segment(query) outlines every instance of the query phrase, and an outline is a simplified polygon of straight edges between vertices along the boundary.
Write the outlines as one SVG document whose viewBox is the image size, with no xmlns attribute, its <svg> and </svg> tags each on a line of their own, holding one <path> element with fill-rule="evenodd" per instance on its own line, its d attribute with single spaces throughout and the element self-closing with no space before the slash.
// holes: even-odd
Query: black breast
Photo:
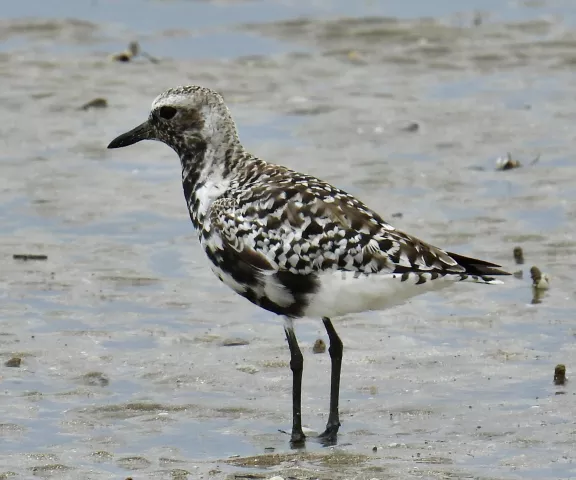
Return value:
<svg viewBox="0 0 576 480">
<path fill-rule="evenodd" d="M 207 248 L 205 250 L 208 257 L 221 273 L 217 274 L 223 282 L 225 276 L 231 277 L 236 282 L 242 286 L 243 290 L 236 292 L 251 302 L 273 313 L 290 317 L 301 317 L 308 304 L 308 295 L 317 292 L 319 285 L 318 277 L 314 274 L 300 275 L 289 272 L 283 271 L 268 275 L 264 275 L 258 270 L 241 259 L 234 249 L 214 250 Z M 276 282 L 284 287 L 294 300 L 288 305 L 280 305 L 267 296 L 265 292 L 265 282 Z"/>
</svg>

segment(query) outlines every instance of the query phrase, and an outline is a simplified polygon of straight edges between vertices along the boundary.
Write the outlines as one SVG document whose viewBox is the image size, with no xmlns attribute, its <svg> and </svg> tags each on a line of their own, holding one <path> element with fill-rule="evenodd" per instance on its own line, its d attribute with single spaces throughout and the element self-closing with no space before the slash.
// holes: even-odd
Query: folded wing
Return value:
<svg viewBox="0 0 576 480">
<path fill-rule="evenodd" d="M 215 201 L 209 212 L 209 227 L 223 240 L 222 248 L 233 249 L 236 260 L 264 275 L 285 272 L 297 275 L 308 275 L 330 270 L 352 271 L 358 274 L 426 272 L 439 275 L 452 274 L 479 276 L 506 275 L 497 265 L 445 251 L 395 229 L 360 201 L 346 193 L 312 177 L 301 175 L 296 177 L 292 174 L 290 183 L 284 184 L 280 179 L 275 188 L 254 188 L 236 200 L 225 198 Z"/>
</svg>

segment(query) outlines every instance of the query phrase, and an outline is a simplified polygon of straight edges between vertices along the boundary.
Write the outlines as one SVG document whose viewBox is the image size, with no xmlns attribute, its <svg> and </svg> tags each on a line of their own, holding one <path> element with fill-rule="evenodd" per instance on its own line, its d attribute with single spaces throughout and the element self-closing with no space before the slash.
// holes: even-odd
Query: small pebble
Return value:
<svg viewBox="0 0 576 480">
<path fill-rule="evenodd" d="M 47 255 L 37 254 L 13 254 L 13 259 L 20 260 L 26 260 L 24 261 L 31 260 L 47 260 Z"/>
<path fill-rule="evenodd" d="M 566 382 L 566 368 L 564 364 L 559 364 L 555 366 L 554 375 L 554 384 L 557 385 L 564 385 Z"/>
<path fill-rule="evenodd" d="M 403 217 L 403 213 L 401 212 L 395 212 L 397 213 L 392 213 L 391 216 L 393 218 L 401 218 Z"/>
<path fill-rule="evenodd" d="M 513 255 L 515 260 L 517 264 L 523 264 L 524 262 L 523 250 L 520 246 L 516 246 L 513 251 Z"/>
<path fill-rule="evenodd" d="M 249 341 L 241 338 L 227 338 L 221 342 L 221 346 L 229 347 L 234 346 L 244 346 L 249 344 Z"/>
<path fill-rule="evenodd" d="M 133 57 L 134 56 L 129 54 L 129 52 L 123 52 L 115 54 L 112 56 L 112 60 L 122 62 L 129 62 Z"/>
<path fill-rule="evenodd" d="M 312 350 L 314 354 L 321 354 L 326 352 L 326 346 L 325 342 L 321 339 L 317 339 L 314 344 Z"/>
<path fill-rule="evenodd" d="M 542 273 L 540 269 L 536 266 L 532 266 L 530 270 L 532 281 L 533 288 L 540 290 L 545 290 L 549 289 L 549 283 L 550 279 L 548 275 L 544 273 Z"/>
<path fill-rule="evenodd" d="M 521 167 L 521 163 L 519 161 L 512 158 L 509 152 L 506 157 L 499 157 L 496 161 L 496 169 L 503 171 L 517 168 Z"/>
<path fill-rule="evenodd" d="M 104 98 L 96 98 L 86 103 L 79 108 L 82 110 L 88 110 L 94 108 L 106 108 L 108 105 L 108 101 Z"/>
<path fill-rule="evenodd" d="M 408 132 L 416 132 L 419 130 L 420 126 L 419 124 L 415 122 L 412 122 L 401 128 L 401 130 Z"/>
<path fill-rule="evenodd" d="M 148 60 L 153 63 L 159 63 L 158 59 L 145 52 L 141 50 L 139 43 L 135 41 L 131 41 L 127 49 L 128 50 L 111 55 L 110 59 L 113 61 L 122 62 L 130 62 L 134 58 L 138 56 L 144 57 Z"/>
<path fill-rule="evenodd" d="M 21 363 L 22 361 L 20 357 L 12 357 L 12 358 L 5 362 L 4 364 L 6 367 L 10 367 L 17 368 L 21 366 Z"/>
<path fill-rule="evenodd" d="M 372 448 L 372 452 L 376 453 L 378 449 L 377 446 L 375 446 Z"/>
<path fill-rule="evenodd" d="M 111 55 L 111 60 L 121 62 L 129 62 L 140 53 L 140 47 L 138 42 L 134 41 L 129 43 L 128 49 L 122 52 Z"/>
</svg>

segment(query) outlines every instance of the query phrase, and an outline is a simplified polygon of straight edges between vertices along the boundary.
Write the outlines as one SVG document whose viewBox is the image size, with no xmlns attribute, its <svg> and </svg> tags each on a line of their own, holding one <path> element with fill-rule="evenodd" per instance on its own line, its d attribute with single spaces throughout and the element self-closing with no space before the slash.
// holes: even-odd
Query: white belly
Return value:
<svg viewBox="0 0 576 480">
<path fill-rule="evenodd" d="M 450 275 L 442 276 L 433 280 L 428 276 L 426 283 L 416 284 L 420 279 L 420 275 L 410 274 L 405 281 L 401 281 L 402 275 L 389 273 L 373 274 L 368 276 L 362 275 L 356 278 L 349 272 L 338 271 L 321 274 L 319 278 L 320 286 L 316 293 L 309 295 L 309 304 L 305 311 L 305 316 L 318 317 L 336 317 L 342 315 L 372 310 L 382 310 L 400 304 L 413 297 L 431 291 L 438 290 L 451 285 L 461 278 L 457 275 Z"/>
</svg>

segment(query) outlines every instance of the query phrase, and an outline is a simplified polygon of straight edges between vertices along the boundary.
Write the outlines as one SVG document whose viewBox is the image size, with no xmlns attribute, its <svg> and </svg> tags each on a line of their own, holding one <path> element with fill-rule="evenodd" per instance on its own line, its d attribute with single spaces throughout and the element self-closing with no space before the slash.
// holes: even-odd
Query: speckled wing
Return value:
<svg viewBox="0 0 576 480">
<path fill-rule="evenodd" d="M 473 260 L 450 254 L 395 229 L 356 198 L 313 177 L 291 172 L 289 179 L 279 175 L 267 177 L 266 186 L 255 184 L 249 189 L 237 193 L 234 200 L 226 198 L 217 200 L 211 207 L 209 216 L 211 228 L 216 229 L 226 247 L 234 249 L 239 260 L 245 262 L 264 274 L 282 271 L 303 275 L 331 270 L 341 270 L 367 274 L 379 272 L 399 273 L 424 272 L 443 274 L 497 274 L 496 270 L 488 268 L 496 265 L 474 260 L 475 271 L 468 271 L 465 260 Z M 461 265 L 456 257 L 464 261 Z"/>
<path fill-rule="evenodd" d="M 208 223 L 204 225 L 203 235 L 207 240 L 209 248 L 229 251 L 232 259 L 246 267 L 262 273 L 266 272 L 271 273 L 279 270 L 278 266 L 264 254 L 256 249 L 250 239 L 250 221 L 237 213 L 235 200 L 228 198 L 223 198 L 215 201 L 209 210 Z"/>
</svg>

